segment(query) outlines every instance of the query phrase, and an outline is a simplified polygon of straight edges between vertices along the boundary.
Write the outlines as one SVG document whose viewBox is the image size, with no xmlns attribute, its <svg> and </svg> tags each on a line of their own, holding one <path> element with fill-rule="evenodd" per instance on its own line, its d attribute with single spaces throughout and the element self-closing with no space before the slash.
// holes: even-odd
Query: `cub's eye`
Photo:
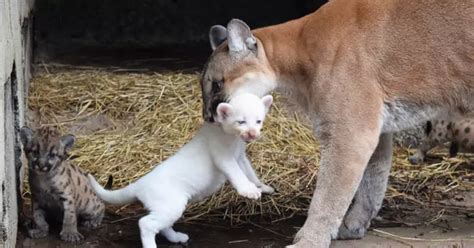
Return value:
<svg viewBox="0 0 474 248">
<path fill-rule="evenodd" d="M 247 122 L 243 120 L 241 121 L 237 121 L 238 124 L 241 125 L 245 124 Z"/>
<path fill-rule="evenodd" d="M 57 155 L 53 153 L 49 153 L 51 154 L 48 154 L 48 159 L 54 159 Z"/>
<path fill-rule="evenodd" d="M 256 122 L 257 124 L 261 124 L 263 122 L 261 120 L 257 120 Z"/>
</svg>

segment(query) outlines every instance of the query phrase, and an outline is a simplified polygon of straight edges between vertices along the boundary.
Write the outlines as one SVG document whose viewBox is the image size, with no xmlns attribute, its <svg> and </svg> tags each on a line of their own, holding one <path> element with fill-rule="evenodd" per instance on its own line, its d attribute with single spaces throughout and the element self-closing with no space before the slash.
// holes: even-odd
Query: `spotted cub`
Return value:
<svg viewBox="0 0 474 248">
<path fill-rule="evenodd" d="M 32 198 L 33 219 L 35 226 L 27 232 L 31 238 L 42 238 L 48 235 L 49 229 L 48 220 L 62 221 L 62 229 L 60 233 L 61 239 L 68 242 L 77 242 L 83 239 L 83 235 L 78 232 L 77 227 L 77 222 L 79 218 L 83 225 L 90 228 L 95 228 L 99 226 L 104 215 L 104 204 L 95 194 L 89 184 L 86 174 L 78 167 L 72 164 L 67 158 L 67 153 L 72 147 L 75 141 L 75 137 L 70 134 L 61 137 L 57 130 L 47 127 L 38 129 L 34 131 L 27 127 L 23 127 L 20 132 L 21 141 L 28 161 L 29 175 L 29 182 Z M 108 185 L 110 188 L 110 179 Z"/>
<path fill-rule="evenodd" d="M 451 142 L 449 153 L 451 157 L 456 156 L 458 151 L 467 152 L 474 152 L 474 117 L 470 117 L 444 118 L 426 122 L 425 131 L 426 136 L 423 140 L 419 148 L 415 154 L 408 159 L 413 164 L 421 163 L 429 150 L 439 145 L 447 142 Z"/>
</svg>

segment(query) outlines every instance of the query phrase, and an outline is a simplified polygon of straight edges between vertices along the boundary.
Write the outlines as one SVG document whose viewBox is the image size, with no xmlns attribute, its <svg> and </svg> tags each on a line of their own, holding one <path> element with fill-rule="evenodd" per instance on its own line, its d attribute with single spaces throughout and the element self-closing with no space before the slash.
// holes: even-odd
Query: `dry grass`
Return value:
<svg viewBox="0 0 474 248">
<path fill-rule="evenodd" d="M 174 153 L 184 144 L 191 139 L 202 122 L 201 115 L 201 96 L 200 87 L 195 74 L 134 74 L 116 73 L 94 70 L 70 70 L 51 74 L 43 73 L 36 75 L 30 87 L 29 106 L 37 115 L 35 122 L 45 125 L 54 125 L 66 132 L 74 126 L 92 116 L 102 115 L 111 120 L 111 126 L 105 129 L 78 135 L 78 141 L 73 153 L 78 156 L 75 160 L 78 165 L 97 176 L 103 183 L 110 173 L 114 176 L 114 188 L 125 185 L 151 170 L 153 166 Z M 264 125 L 265 129 L 263 138 L 249 146 L 249 153 L 255 168 L 264 181 L 276 188 L 278 192 L 271 196 L 264 196 L 260 201 L 250 201 L 238 196 L 229 186 L 208 199 L 190 206 L 187 212 L 187 219 L 217 216 L 225 216 L 237 220 L 252 215 L 273 216 L 275 220 L 304 212 L 309 203 L 315 183 L 319 160 L 319 147 L 310 130 L 301 116 L 288 112 L 281 108 L 279 96 L 277 102 Z M 392 201 L 415 199 L 420 204 L 432 204 L 439 203 L 443 196 L 463 187 L 472 187 L 473 174 L 468 170 L 461 168 L 462 160 L 455 159 L 428 166 L 409 166 L 406 159 L 407 151 L 399 148 L 394 159 L 395 164 L 391 177 L 391 185 L 387 194 L 387 200 Z"/>
</svg>

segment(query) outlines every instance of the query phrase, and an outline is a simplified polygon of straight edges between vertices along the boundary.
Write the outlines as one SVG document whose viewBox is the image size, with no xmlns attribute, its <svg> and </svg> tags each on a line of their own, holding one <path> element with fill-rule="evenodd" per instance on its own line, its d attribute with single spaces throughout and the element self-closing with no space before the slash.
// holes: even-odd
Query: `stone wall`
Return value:
<svg viewBox="0 0 474 248">
<path fill-rule="evenodd" d="M 23 174 L 21 159 L 21 152 L 18 134 L 18 130 L 24 122 L 25 104 L 25 92 L 27 92 L 28 83 L 31 76 L 30 63 L 32 56 L 32 16 L 33 0 L 1 0 L 0 3 L 0 182 L 1 186 L 0 199 L 0 247 L 15 247 L 18 218 L 18 205 L 21 201 L 18 192 L 21 188 L 18 183 L 23 180 L 18 177 Z"/>
</svg>

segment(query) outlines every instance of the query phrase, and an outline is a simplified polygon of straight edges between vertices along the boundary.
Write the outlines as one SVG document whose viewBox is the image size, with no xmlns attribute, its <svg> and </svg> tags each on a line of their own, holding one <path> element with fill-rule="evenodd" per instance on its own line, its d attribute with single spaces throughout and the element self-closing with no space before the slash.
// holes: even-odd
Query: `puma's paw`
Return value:
<svg viewBox="0 0 474 248">
<path fill-rule="evenodd" d="M 359 213 L 356 218 L 354 215 L 346 215 L 345 219 L 346 218 L 340 226 L 339 230 L 337 234 L 337 239 L 343 239 L 341 240 L 352 239 L 360 239 L 364 237 L 366 233 L 367 228 L 369 225 L 366 220 L 370 218 L 366 215 Z"/>
<path fill-rule="evenodd" d="M 275 191 L 276 190 L 272 187 L 268 185 L 264 184 L 263 184 L 258 187 L 261 189 L 262 193 L 269 194 L 273 194 Z"/>
<path fill-rule="evenodd" d="M 331 235 L 326 235 L 325 232 L 318 232 L 318 230 L 323 230 L 322 226 L 317 222 L 307 220 L 301 229 L 299 230 L 295 236 L 293 245 L 287 247 L 294 248 L 329 248 L 331 241 Z"/>
<path fill-rule="evenodd" d="M 251 183 L 248 184 L 239 190 L 238 189 L 238 193 L 242 196 L 247 197 L 247 198 L 256 200 L 260 198 L 261 196 L 262 190 L 258 188 L 255 184 Z"/>
</svg>

